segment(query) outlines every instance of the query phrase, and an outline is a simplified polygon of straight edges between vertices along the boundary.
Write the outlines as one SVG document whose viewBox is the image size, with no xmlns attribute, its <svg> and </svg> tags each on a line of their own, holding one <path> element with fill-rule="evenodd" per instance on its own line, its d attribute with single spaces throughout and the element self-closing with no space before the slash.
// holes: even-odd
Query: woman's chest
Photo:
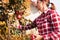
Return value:
<svg viewBox="0 0 60 40">
<path fill-rule="evenodd" d="M 50 15 L 45 14 L 41 15 L 41 16 L 37 18 L 36 23 L 39 27 L 40 26 L 49 25 L 51 21 L 51 19 Z"/>
</svg>

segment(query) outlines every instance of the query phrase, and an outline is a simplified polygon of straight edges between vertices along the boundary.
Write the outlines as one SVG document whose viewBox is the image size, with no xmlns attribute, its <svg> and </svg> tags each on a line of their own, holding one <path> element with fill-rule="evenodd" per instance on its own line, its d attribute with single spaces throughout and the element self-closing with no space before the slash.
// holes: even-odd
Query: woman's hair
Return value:
<svg viewBox="0 0 60 40">
<path fill-rule="evenodd" d="M 42 3 L 44 1 L 48 3 L 46 4 L 48 8 L 49 6 L 51 4 L 51 5 L 50 9 L 55 10 L 55 6 L 54 3 L 51 3 L 50 2 L 50 0 L 40 0 Z"/>
<path fill-rule="evenodd" d="M 50 3 L 51 5 L 50 9 L 55 10 L 55 5 L 52 3 Z"/>
</svg>

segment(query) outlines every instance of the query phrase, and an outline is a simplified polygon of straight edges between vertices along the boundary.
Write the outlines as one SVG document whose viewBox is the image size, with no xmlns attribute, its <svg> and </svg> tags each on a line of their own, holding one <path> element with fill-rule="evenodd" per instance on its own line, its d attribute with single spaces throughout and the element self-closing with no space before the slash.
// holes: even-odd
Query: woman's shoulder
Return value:
<svg viewBox="0 0 60 40">
<path fill-rule="evenodd" d="M 48 9 L 47 14 L 51 15 L 55 15 L 60 16 L 56 10 L 49 10 Z"/>
<path fill-rule="evenodd" d="M 54 13 L 58 13 L 56 12 L 58 11 L 54 10 L 51 9 L 46 12 L 52 14 Z"/>
</svg>

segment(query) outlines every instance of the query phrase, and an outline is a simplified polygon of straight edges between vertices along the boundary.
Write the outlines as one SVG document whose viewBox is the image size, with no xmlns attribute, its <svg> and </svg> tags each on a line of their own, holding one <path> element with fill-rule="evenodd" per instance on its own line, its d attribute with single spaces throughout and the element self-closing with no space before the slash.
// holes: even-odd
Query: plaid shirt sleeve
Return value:
<svg viewBox="0 0 60 40">
<path fill-rule="evenodd" d="M 54 10 L 50 11 L 52 12 L 51 15 L 51 19 L 53 26 L 54 31 L 60 31 L 60 17 L 56 11 Z"/>
<path fill-rule="evenodd" d="M 56 11 L 54 10 L 52 10 L 51 13 L 51 19 L 53 26 L 54 31 L 50 34 L 50 36 L 52 39 L 53 40 L 60 40 L 60 31 L 59 33 L 60 29 L 60 17 Z M 48 35 L 49 35 L 49 34 L 48 33 Z"/>
<path fill-rule="evenodd" d="M 34 20 L 31 24 L 28 24 L 24 27 L 22 27 L 22 30 L 26 29 L 25 30 L 31 29 L 36 27 L 36 22 L 35 24 L 36 20 Z"/>
</svg>

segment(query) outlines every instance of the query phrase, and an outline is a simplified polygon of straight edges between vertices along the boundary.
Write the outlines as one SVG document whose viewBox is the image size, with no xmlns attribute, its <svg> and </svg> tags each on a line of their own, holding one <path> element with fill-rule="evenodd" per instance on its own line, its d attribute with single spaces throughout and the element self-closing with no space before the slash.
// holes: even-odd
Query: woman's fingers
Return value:
<svg viewBox="0 0 60 40">
<path fill-rule="evenodd" d="M 37 40 L 41 40 L 43 37 L 39 35 L 38 36 L 37 34 L 35 39 Z"/>
</svg>

